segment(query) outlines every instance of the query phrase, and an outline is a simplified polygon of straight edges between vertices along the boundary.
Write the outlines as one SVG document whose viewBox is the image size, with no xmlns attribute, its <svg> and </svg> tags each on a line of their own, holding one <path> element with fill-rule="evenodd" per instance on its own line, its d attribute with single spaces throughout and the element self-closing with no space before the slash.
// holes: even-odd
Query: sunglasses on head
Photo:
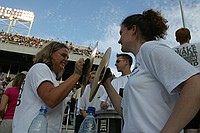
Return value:
<svg viewBox="0 0 200 133">
<path fill-rule="evenodd" d="M 120 63 L 118 62 L 125 60 L 123 59 L 118 59 L 117 58 L 116 63 Z"/>
</svg>

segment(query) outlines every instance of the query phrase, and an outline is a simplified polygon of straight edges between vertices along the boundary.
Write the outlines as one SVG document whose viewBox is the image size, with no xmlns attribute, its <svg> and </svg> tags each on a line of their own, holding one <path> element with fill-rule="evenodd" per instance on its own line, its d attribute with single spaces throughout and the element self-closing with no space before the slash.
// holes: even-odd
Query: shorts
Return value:
<svg viewBox="0 0 200 133">
<path fill-rule="evenodd" d="M 14 120 L 9 120 L 5 119 L 7 120 L 2 120 L 2 121 L 0 125 L 0 133 L 12 133 L 12 121 Z"/>
</svg>

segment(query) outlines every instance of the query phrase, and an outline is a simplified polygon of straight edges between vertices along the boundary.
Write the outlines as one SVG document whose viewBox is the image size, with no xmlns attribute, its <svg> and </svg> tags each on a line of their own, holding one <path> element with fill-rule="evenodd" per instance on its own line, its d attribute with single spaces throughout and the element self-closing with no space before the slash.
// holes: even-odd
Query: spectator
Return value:
<svg viewBox="0 0 200 133">
<path fill-rule="evenodd" d="M 173 48 L 175 51 L 176 52 L 187 61 L 192 65 L 195 67 L 200 71 L 200 57 L 199 59 L 200 53 L 200 43 L 192 44 L 190 42 L 191 37 L 189 29 L 185 28 L 180 28 L 175 32 L 176 40 L 176 41 L 180 43 L 180 45 Z M 184 132 L 187 133 L 199 133 L 200 131 L 200 110 L 199 110 L 195 117 L 188 123 L 184 129 Z"/>
<path fill-rule="evenodd" d="M 47 133 L 60 133 L 61 131 L 64 112 L 66 106 L 65 99 L 71 91 L 81 76 L 82 74 L 82 70 L 84 62 L 84 58 L 80 58 L 76 63 L 74 73 L 70 77 L 60 84 L 57 80 L 59 80 L 62 75 L 64 71 L 65 65 L 67 64 L 69 56 L 67 47 L 65 44 L 56 42 L 51 42 L 42 49 L 42 50 L 37 53 L 34 59 L 34 65 L 30 69 L 27 74 L 22 95 L 19 99 L 19 104 L 16 109 L 13 121 L 13 133 L 24 133 L 28 132 L 28 129 L 31 124 L 32 120 L 36 117 L 41 106 L 43 105 L 47 106 L 48 110 L 47 115 L 48 124 Z"/>
<path fill-rule="evenodd" d="M 122 52 L 132 52 L 136 58 L 136 63 L 134 71 L 132 72 L 124 89 L 123 98 L 120 97 L 111 84 L 111 78 L 105 78 L 103 84 L 117 112 L 123 116 L 124 122 L 123 133 L 137 132 L 150 133 L 176 133 L 181 132 L 186 125 L 193 118 L 200 108 L 200 77 L 198 69 L 195 68 L 177 54 L 168 46 L 158 41 L 159 39 L 163 39 L 165 36 L 168 28 L 167 21 L 164 17 L 162 17 L 160 12 L 151 9 L 145 11 L 141 14 L 134 14 L 127 17 L 122 22 L 120 30 L 120 36 L 119 45 L 120 43 Z"/>
<path fill-rule="evenodd" d="M 80 113 L 80 99 L 81 91 L 81 87 L 79 87 L 73 97 L 76 99 L 75 112 L 75 119 L 74 117 L 75 121 L 75 128 L 74 133 L 78 133 L 79 129 L 81 124 L 84 119 L 82 115 Z"/>
<path fill-rule="evenodd" d="M 13 88 L 8 88 L 5 90 L 3 95 L 2 98 L 0 106 L 0 115 L 2 119 L 2 121 L 0 125 L 0 132 L 3 133 L 12 133 L 12 122 L 15 110 L 17 103 L 19 93 L 22 88 L 21 87 L 26 75 L 22 73 L 18 73 L 20 74 L 16 75 L 12 83 Z"/>
<path fill-rule="evenodd" d="M 8 87 L 9 88 L 13 87 L 12 83 L 13 85 L 13 80 L 11 80 L 7 85 L 5 88 L 5 91 Z M 21 73 L 25 74 L 26 76 L 27 72 L 28 71 L 22 71 Z"/>
<path fill-rule="evenodd" d="M 86 111 L 89 106 L 91 106 L 95 107 L 96 111 L 97 111 L 101 110 L 100 106 L 101 100 L 100 102 L 100 98 L 105 92 L 105 90 L 103 86 L 101 84 L 100 86 L 96 93 L 96 94 L 91 102 L 89 102 L 89 99 L 92 86 L 96 72 L 97 71 L 92 71 L 90 74 L 89 79 L 89 83 L 91 83 L 86 86 L 84 91 L 80 99 L 80 113 L 84 119 L 87 115 Z M 80 123 L 81 124 L 80 122 L 78 127 L 80 127 Z"/>
<path fill-rule="evenodd" d="M 21 45 L 29 47 L 38 48 L 42 48 L 44 44 L 45 43 L 49 43 L 47 42 L 53 41 L 53 39 L 49 40 L 41 39 L 42 38 L 37 38 L 33 36 L 34 37 L 27 37 L 20 35 L 16 34 L 12 35 L 14 34 L 5 33 L 4 31 L 1 31 L 0 34 L 0 41 L 4 43 L 19 45 Z M 69 44 L 68 45 L 68 41 L 66 41 L 67 46 L 69 50 L 69 53 L 75 54 L 82 55 L 90 56 L 92 50 L 87 48 L 88 47 L 84 48 L 78 47 L 73 45 L 72 42 Z M 97 57 L 100 58 L 102 58 L 103 53 L 99 53 Z"/>
<path fill-rule="evenodd" d="M 128 80 L 129 75 L 130 77 L 131 70 L 130 70 L 133 60 L 132 62 L 132 57 L 130 55 L 126 54 L 117 54 L 117 59 L 115 65 L 118 71 L 122 73 L 122 75 L 112 80 L 112 84 L 113 86 L 116 90 L 121 96 L 122 98 L 123 96 L 123 91 L 126 84 Z M 102 101 L 101 104 L 101 108 L 105 110 L 107 109 L 111 109 L 114 110 L 114 108 L 109 98 L 108 97 L 107 93 L 103 93 L 105 94 L 99 99 Z M 120 93 L 121 91 L 121 95 Z"/>
</svg>

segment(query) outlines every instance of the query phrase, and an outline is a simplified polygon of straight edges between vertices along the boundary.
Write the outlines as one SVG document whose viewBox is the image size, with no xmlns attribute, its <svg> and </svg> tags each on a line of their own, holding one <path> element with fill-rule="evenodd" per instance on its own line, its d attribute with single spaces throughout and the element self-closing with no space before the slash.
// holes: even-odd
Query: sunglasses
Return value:
<svg viewBox="0 0 200 133">
<path fill-rule="evenodd" d="M 122 62 L 120 61 L 124 61 L 124 59 L 118 59 L 117 58 L 116 63 Z"/>
<path fill-rule="evenodd" d="M 64 58 L 68 59 L 69 57 L 67 54 L 63 53 L 58 53 L 58 55 L 62 56 Z"/>
</svg>

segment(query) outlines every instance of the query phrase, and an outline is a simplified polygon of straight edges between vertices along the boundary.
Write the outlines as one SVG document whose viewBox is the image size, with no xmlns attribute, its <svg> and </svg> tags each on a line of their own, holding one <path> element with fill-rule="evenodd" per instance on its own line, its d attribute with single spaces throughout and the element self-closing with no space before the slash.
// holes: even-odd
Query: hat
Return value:
<svg viewBox="0 0 200 133">
<path fill-rule="evenodd" d="M 25 71 L 20 72 L 24 74 L 26 75 L 27 75 L 27 73 L 29 72 Z"/>
</svg>

